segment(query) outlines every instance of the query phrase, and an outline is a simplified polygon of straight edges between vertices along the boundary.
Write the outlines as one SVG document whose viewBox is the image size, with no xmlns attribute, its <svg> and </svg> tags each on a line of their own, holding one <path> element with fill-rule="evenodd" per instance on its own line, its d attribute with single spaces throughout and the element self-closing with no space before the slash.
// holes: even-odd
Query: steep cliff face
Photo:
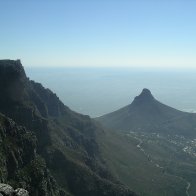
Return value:
<svg viewBox="0 0 196 196">
<path fill-rule="evenodd" d="M 0 89 L 3 96 L 0 97 L 0 102 L 1 106 L 13 103 L 11 104 L 17 103 L 22 101 L 23 96 L 26 77 L 24 70 L 19 60 L 15 61 L 7 60 L 1 60 L 0 63 Z M 13 65 L 14 63 L 14 67 Z"/>
<path fill-rule="evenodd" d="M 25 175 L 15 175 L 18 176 L 26 176 L 23 181 L 29 188 L 31 192 L 36 192 L 37 195 L 47 195 L 39 191 L 44 187 L 43 190 L 47 190 L 50 195 L 66 195 L 65 190 L 72 195 L 84 196 L 117 195 L 134 195 L 131 191 L 114 178 L 110 173 L 101 155 L 99 145 L 97 142 L 97 134 L 104 134 L 104 130 L 95 124 L 88 116 L 82 115 L 72 111 L 62 103 L 56 95 L 48 89 L 46 89 L 40 84 L 29 80 L 26 76 L 23 68 L 19 61 L 7 61 L 0 61 L 0 71 L 1 79 L 4 83 L 0 88 L 7 96 L 0 100 L 0 111 L 21 125 L 32 131 L 37 140 L 36 145 L 36 157 L 34 151 L 27 150 L 32 157 L 30 158 L 26 157 L 23 159 L 27 160 L 28 166 L 22 166 L 22 174 L 25 173 Z M 7 173 L 2 181 L 12 180 L 18 182 L 17 178 L 9 177 Z M 11 94 L 6 90 L 9 86 L 9 89 L 15 88 L 15 83 L 18 83 L 17 88 L 18 94 L 11 90 Z M 16 79 L 4 80 L 6 78 L 12 78 L 13 74 Z M 63 190 L 60 194 L 58 186 Z M 28 185 L 35 182 L 34 186 Z M 28 177 L 32 178 L 33 175 L 33 179 L 29 180 Z M 36 187 L 40 187 L 38 191 Z M 14 165 L 15 169 L 17 164 Z"/>
<path fill-rule="evenodd" d="M 52 194 L 48 194 L 49 192 L 53 193 L 58 194 L 59 192 L 57 185 L 55 181 L 49 172 L 46 167 L 45 162 L 36 152 L 37 144 L 37 139 L 35 135 L 31 132 L 27 131 L 25 127 L 19 126 L 12 120 L 8 118 L 1 114 L 0 115 L 0 182 L 12 184 L 14 188 L 15 187 L 20 187 L 25 188 L 30 191 L 30 195 L 54 195 Z"/>
<path fill-rule="evenodd" d="M 25 165 L 30 162 L 35 158 L 36 150 L 36 139 L 34 135 L 30 132 L 27 131 L 24 127 L 20 127 L 15 124 L 12 120 L 7 118 L 1 114 L 0 115 L 0 135 L 1 157 L 0 161 L 1 167 L 0 174 L 1 181 L 5 181 L 7 179 L 12 178 L 16 175 L 15 173 L 18 168 L 22 168 Z"/>
</svg>

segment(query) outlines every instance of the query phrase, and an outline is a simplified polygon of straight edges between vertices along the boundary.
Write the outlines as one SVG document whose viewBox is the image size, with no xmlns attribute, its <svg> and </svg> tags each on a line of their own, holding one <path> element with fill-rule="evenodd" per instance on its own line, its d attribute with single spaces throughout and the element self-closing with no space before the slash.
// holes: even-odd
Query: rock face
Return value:
<svg viewBox="0 0 196 196">
<path fill-rule="evenodd" d="M 15 191 L 15 195 L 18 196 L 29 196 L 29 194 L 27 190 L 21 188 L 17 188 Z"/>
<path fill-rule="evenodd" d="M 0 195 L 5 196 L 29 196 L 29 194 L 27 190 L 21 188 L 17 188 L 15 191 L 10 185 L 7 184 L 4 184 L 0 183 Z"/>
<path fill-rule="evenodd" d="M 35 137 L 32 133 L 27 131 L 24 127 L 17 126 L 11 119 L 5 117 L 4 115 L 0 114 L 0 148 L 1 146 L 0 155 L 1 159 L 0 160 L 0 180 L 3 181 L 14 176 L 17 169 L 22 167 L 33 160 L 35 158 L 36 144 L 36 139 Z"/>
<path fill-rule="evenodd" d="M 29 190 L 31 195 L 36 195 L 36 192 L 42 192 L 44 196 L 47 192 L 47 188 L 45 189 L 39 187 L 39 183 L 45 183 L 52 190 L 58 192 L 58 189 L 55 181 L 48 171 L 46 167 L 45 162 L 42 157 L 36 153 L 37 149 L 37 139 L 35 135 L 31 131 L 27 131 L 26 127 L 19 126 L 12 120 L 1 114 L 0 115 L 0 182 L 7 183 L 7 182 L 15 187 L 21 187 L 25 188 Z"/>
<path fill-rule="evenodd" d="M 26 77 L 24 70 L 20 62 L 20 60 L 15 61 L 9 60 L 0 60 L 0 90 L 3 96 L 0 96 L 0 103 L 1 105 L 5 104 L 6 105 L 12 103 L 17 103 L 23 100 L 20 99 L 23 99 L 24 88 Z M 14 67 L 13 65 L 14 63 Z"/>
<path fill-rule="evenodd" d="M 155 100 L 151 93 L 152 92 L 148 89 L 144 88 L 139 96 L 136 96 L 133 102 L 135 104 L 141 104 L 143 101 L 143 103 L 153 101 Z"/>
<path fill-rule="evenodd" d="M 29 80 L 26 76 L 20 61 L 5 60 L 0 62 L 0 85 L 0 92 L 3 92 L 4 96 L 0 96 L 0 112 L 5 115 L 0 115 L 0 144 L 3 150 L 0 153 L 0 171 L 2 175 L 0 175 L 0 182 L 7 183 L 14 187 L 20 187 L 25 189 L 33 196 L 64 196 L 68 195 L 83 196 L 99 196 L 103 195 L 108 196 L 118 195 L 121 196 L 131 196 L 135 194 L 113 177 L 106 166 L 100 151 L 100 147 L 97 138 L 97 134 L 104 134 L 104 130 L 91 120 L 88 116 L 82 115 L 72 111 L 62 103 L 56 95 L 48 89 L 46 89 L 40 84 Z"/>
<path fill-rule="evenodd" d="M 0 183 L 0 193 L 3 195 L 8 196 L 12 196 L 15 192 L 13 188 L 9 185 Z"/>
<path fill-rule="evenodd" d="M 120 130 L 128 132 L 132 131 L 155 132 L 170 134 L 180 134 L 184 136 L 191 137 L 196 135 L 195 129 L 196 125 L 196 115 L 194 114 L 184 112 L 180 111 L 161 103 L 154 98 L 151 93 L 149 89 L 143 89 L 140 95 L 135 97 L 135 98 L 131 104 L 111 113 L 102 116 L 96 119 L 98 121 L 102 123 L 106 127 L 111 129 Z"/>
</svg>

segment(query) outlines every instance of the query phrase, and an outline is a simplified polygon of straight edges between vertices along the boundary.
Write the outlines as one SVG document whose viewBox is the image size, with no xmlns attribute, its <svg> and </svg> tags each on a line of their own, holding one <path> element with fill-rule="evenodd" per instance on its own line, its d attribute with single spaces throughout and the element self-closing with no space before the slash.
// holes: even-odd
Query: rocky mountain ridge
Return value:
<svg viewBox="0 0 196 196">
<path fill-rule="evenodd" d="M 28 79 L 20 62 L 21 61 L 3 60 L 0 63 L 0 92 L 4 93 L 0 97 L 0 111 L 2 114 L 1 129 L 2 137 L 0 145 L 2 145 L 4 150 L 0 154 L 2 156 L 0 169 L 5 174 L 1 182 L 6 183 L 8 182 L 15 187 L 22 187 L 29 191 L 29 194 L 34 196 L 81 195 L 98 196 L 102 195 L 111 196 L 115 195 L 130 196 L 135 194 L 113 177 L 106 165 L 100 151 L 97 135 L 104 134 L 104 130 L 89 117 L 72 111 L 62 103 L 56 95 L 48 89 L 46 89 L 40 84 Z M 9 150 L 11 155 L 5 153 Z M 6 145 L 9 141 L 10 145 Z"/>
</svg>

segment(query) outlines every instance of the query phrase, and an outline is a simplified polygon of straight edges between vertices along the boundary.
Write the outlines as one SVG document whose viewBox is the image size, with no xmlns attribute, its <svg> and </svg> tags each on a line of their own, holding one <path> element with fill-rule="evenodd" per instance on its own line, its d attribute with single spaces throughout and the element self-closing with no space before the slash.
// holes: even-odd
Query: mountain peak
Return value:
<svg viewBox="0 0 196 196">
<path fill-rule="evenodd" d="M 146 88 L 144 88 L 140 94 L 141 95 L 136 96 L 134 100 L 134 102 L 140 102 L 143 101 L 141 102 L 145 101 L 154 100 L 154 99 L 153 95 L 152 95 L 150 90 Z"/>
<path fill-rule="evenodd" d="M 1 92 L 3 96 L 0 97 L 0 104 L 4 104 L 3 105 L 9 101 L 14 102 L 12 101 L 16 102 L 20 101 L 23 95 L 24 88 L 24 84 L 26 80 L 26 75 L 23 67 L 20 61 L 21 60 L 12 60 L 6 59 L 4 60 L 0 60 L 0 92 Z"/>
<path fill-rule="evenodd" d="M 146 88 L 144 88 L 139 96 L 149 96 L 153 97 L 150 90 Z"/>
</svg>

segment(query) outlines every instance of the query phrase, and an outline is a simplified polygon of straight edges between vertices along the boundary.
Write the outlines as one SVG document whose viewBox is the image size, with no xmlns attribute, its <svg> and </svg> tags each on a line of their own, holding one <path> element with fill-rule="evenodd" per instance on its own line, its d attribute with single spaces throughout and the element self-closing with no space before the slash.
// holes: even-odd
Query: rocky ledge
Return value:
<svg viewBox="0 0 196 196">
<path fill-rule="evenodd" d="M 28 190 L 27 192 L 25 189 L 19 188 L 18 187 L 15 191 L 10 185 L 6 184 L 4 184 L 0 183 L 0 196 L 29 196 Z"/>
</svg>

